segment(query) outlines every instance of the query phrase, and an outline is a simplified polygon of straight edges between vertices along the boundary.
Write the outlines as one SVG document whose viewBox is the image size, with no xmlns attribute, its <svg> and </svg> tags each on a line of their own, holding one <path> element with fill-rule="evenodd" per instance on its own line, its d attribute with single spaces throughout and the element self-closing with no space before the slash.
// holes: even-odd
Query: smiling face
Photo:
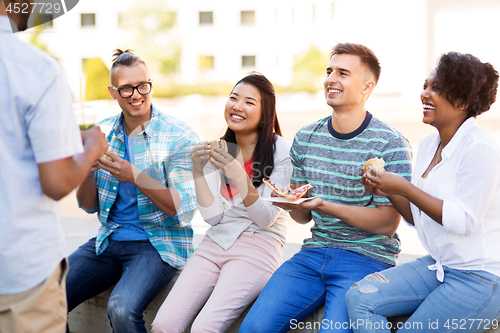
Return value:
<svg viewBox="0 0 500 333">
<path fill-rule="evenodd" d="M 145 122 L 150 119 L 151 109 L 151 100 L 152 90 L 149 94 L 141 95 L 135 88 L 132 96 L 128 98 L 124 98 L 120 96 L 117 90 L 110 86 L 109 85 L 108 89 L 112 98 L 117 100 L 123 112 L 125 119 L 134 119 L 134 122 L 137 121 Z M 112 84 L 119 88 L 126 86 L 136 86 L 142 83 L 148 82 L 150 79 L 148 68 L 139 62 L 131 66 L 119 66 L 113 71 L 112 78 Z"/>
<path fill-rule="evenodd" d="M 436 69 L 433 69 L 429 74 L 423 85 L 423 89 L 420 96 L 423 106 L 423 117 L 422 121 L 439 129 L 443 128 L 458 121 L 462 122 L 466 117 L 465 111 L 453 106 L 441 92 L 442 90 L 441 84 L 436 76 Z"/>
<path fill-rule="evenodd" d="M 225 119 L 229 128 L 237 134 L 240 133 L 249 133 L 258 132 L 262 116 L 261 97 L 258 89 L 252 85 L 244 83 L 240 83 L 235 87 L 225 105 Z"/>
<path fill-rule="evenodd" d="M 343 54 L 335 54 L 330 60 L 326 72 L 326 78 L 324 82 L 324 86 L 326 103 L 337 111 L 363 105 L 375 85 L 374 80 L 370 79 L 372 75 L 368 70 L 366 66 L 362 64 L 359 57 L 355 55 Z"/>
</svg>

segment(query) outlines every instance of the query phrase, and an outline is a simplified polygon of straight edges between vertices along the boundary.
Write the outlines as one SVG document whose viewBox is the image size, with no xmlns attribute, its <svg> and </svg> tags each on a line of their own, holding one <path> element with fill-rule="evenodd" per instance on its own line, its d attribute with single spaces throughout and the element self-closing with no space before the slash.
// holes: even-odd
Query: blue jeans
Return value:
<svg viewBox="0 0 500 333">
<path fill-rule="evenodd" d="M 177 270 L 163 261 L 157 251 L 148 240 L 138 241 L 116 241 L 110 240 L 109 245 L 101 255 L 97 256 L 95 252 L 95 238 L 92 238 L 69 256 L 69 272 L 66 281 L 68 302 L 68 313 L 81 303 L 95 296 L 116 284 L 108 300 L 108 315 L 114 332 L 122 333 L 131 332 L 147 332 L 144 324 L 143 311 L 159 292 L 166 283 L 173 277 Z"/>
<path fill-rule="evenodd" d="M 286 332 L 291 329 L 300 328 L 299 323 L 319 308 L 325 303 L 324 319 L 318 324 L 322 332 L 330 331 L 341 332 L 352 332 L 349 328 L 349 319 L 345 303 L 345 294 L 352 285 L 368 274 L 385 269 L 391 266 L 357 253 L 333 248 L 315 248 L 313 249 L 302 249 L 278 268 L 266 285 L 240 327 L 240 333 Z"/>
<path fill-rule="evenodd" d="M 428 270 L 428 266 L 434 264 L 435 260 L 428 256 L 413 261 L 382 272 L 373 274 L 356 283 L 347 294 L 346 301 L 351 320 L 356 323 L 354 332 L 390 332 L 390 326 L 387 322 L 387 317 L 401 315 L 412 314 L 408 320 L 397 332 L 482 332 L 491 327 L 498 325 L 498 316 L 500 312 L 500 277 L 484 271 L 471 271 L 451 269 L 444 266 L 444 282 L 438 282 L 435 271 Z"/>
</svg>

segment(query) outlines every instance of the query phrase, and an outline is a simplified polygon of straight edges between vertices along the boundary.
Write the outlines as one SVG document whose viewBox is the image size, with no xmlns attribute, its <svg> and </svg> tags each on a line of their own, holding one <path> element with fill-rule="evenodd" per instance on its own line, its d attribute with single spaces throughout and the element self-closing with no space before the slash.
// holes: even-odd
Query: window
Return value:
<svg viewBox="0 0 500 333">
<path fill-rule="evenodd" d="M 291 23 L 294 23 L 295 21 L 295 9 L 293 6 L 291 9 Z"/>
<path fill-rule="evenodd" d="M 335 4 L 333 1 L 331 4 L 330 15 L 331 13 L 331 19 L 333 20 L 335 17 Z"/>
<path fill-rule="evenodd" d="M 202 25 L 213 25 L 213 13 L 211 10 L 210 12 L 206 11 L 207 12 L 199 12 L 199 24 Z"/>
<path fill-rule="evenodd" d="M 312 22 L 315 23 L 316 21 L 316 6 L 314 5 L 312 5 Z"/>
<path fill-rule="evenodd" d="M 241 11 L 241 25 L 254 25 L 255 23 L 255 11 Z"/>
<path fill-rule="evenodd" d="M 214 67 L 214 56 L 199 55 L 199 68 L 202 70 L 213 69 Z"/>
<path fill-rule="evenodd" d="M 93 13 L 82 13 L 81 16 L 81 26 L 84 27 L 94 27 L 95 25 L 95 14 Z"/>
<path fill-rule="evenodd" d="M 278 11 L 276 8 L 275 13 L 275 23 L 278 24 Z"/>
<path fill-rule="evenodd" d="M 245 68 L 251 67 L 255 67 L 256 63 L 256 56 L 252 55 L 245 55 L 247 56 L 242 56 L 242 67 Z"/>
</svg>

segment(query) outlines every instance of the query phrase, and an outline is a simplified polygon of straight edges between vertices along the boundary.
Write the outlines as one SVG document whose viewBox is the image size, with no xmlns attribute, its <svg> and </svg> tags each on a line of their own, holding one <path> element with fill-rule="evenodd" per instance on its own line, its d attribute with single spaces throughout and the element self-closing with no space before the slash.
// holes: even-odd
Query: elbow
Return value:
<svg viewBox="0 0 500 333">
<path fill-rule="evenodd" d="M 217 215 L 219 216 L 214 216 L 207 218 L 204 217 L 204 221 L 213 226 L 217 225 L 221 220 L 222 219 L 222 215 Z M 203 215 L 202 216 L 203 218 Z"/>
<path fill-rule="evenodd" d="M 401 220 L 401 216 L 399 216 L 399 217 L 390 223 L 388 224 L 382 229 L 380 234 L 389 237 L 393 237 L 396 233 L 399 226 L 400 220 Z"/>
<path fill-rule="evenodd" d="M 199 205 L 199 211 L 204 221 L 209 224 L 213 226 L 217 225 L 222 219 L 223 217 L 223 213 L 218 213 L 207 211 L 201 207 Z"/>
<path fill-rule="evenodd" d="M 254 222 L 259 228 L 264 229 L 268 228 L 273 225 L 277 218 L 277 215 L 276 217 L 268 219 L 264 220 L 266 221 L 258 220 L 253 220 Z"/>
<path fill-rule="evenodd" d="M 60 200 L 69 194 L 73 189 L 72 187 L 67 185 L 63 186 L 53 186 L 49 184 L 43 184 L 42 182 L 42 189 L 43 193 L 53 200 L 58 201 Z"/>
<path fill-rule="evenodd" d="M 394 228 L 396 229 L 386 230 L 388 231 L 381 234 L 388 237 L 391 238 L 396 234 L 397 230 L 397 228 Z"/>
</svg>

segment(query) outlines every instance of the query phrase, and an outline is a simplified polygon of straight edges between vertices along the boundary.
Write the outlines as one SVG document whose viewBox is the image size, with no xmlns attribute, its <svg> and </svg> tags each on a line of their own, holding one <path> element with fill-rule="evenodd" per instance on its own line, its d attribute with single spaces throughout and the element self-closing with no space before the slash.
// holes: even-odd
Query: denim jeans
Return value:
<svg viewBox="0 0 500 333">
<path fill-rule="evenodd" d="M 434 264 L 435 260 L 428 256 L 413 261 L 382 272 L 373 274 L 356 283 L 347 294 L 346 301 L 351 320 L 356 323 L 354 332 L 390 332 L 386 317 L 413 314 L 397 332 L 482 332 L 491 327 L 498 325 L 498 316 L 500 312 L 500 277 L 484 271 L 474 271 L 458 270 L 444 267 L 444 282 L 437 281 L 436 272 L 429 270 L 428 266 Z"/>
<path fill-rule="evenodd" d="M 95 252 L 95 238 L 92 238 L 69 256 L 69 270 L 67 281 L 68 313 L 81 303 L 95 296 L 116 284 L 108 300 L 108 314 L 113 331 L 118 333 L 137 332 L 147 332 L 144 324 L 143 311 L 159 292 L 166 283 L 173 277 L 177 270 L 163 261 L 157 251 L 148 240 L 138 241 L 116 241 L 110 240 L 109 245 L 101 255 L 97 256 Z"/>
<path fill-rule="evenodd" d="M 330 331 L 341 332 L 352 332 L 349 328 L 349 319 L 345 303 L 345 294 L 355 282 L 367 275 L 391 267 L 386 264 L 357 253 L 333 248 L 316 248 L 312 249 L 302 249 L 278 268 L 266 285 L 240 327 L 240 333 L 286 332 L 291 329 L 300 328 L 299 323 L 319 308 L 325 303 L 324 319 L 318 324 L 322 332 Z"/>
</svg>

